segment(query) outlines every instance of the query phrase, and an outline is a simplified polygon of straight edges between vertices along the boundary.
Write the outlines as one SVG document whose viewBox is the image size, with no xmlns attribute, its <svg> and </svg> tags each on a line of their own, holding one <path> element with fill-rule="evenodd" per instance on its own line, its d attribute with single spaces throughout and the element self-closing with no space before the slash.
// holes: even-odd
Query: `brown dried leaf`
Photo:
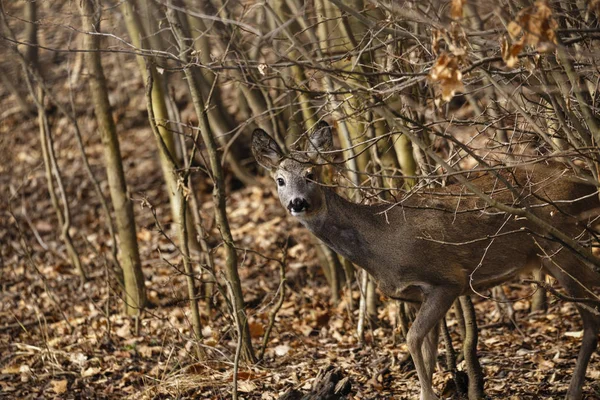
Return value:
<svg viewBox="0 0 600 400">
<path fill-rule="evenodd" d="M 35 223 L 35 228 L 41 233 L 46 233 L 53 232 L 55 228 L 53 225 L 46 221 L 39 221 Z"/>
<path fill-rule="evenodd" d="M 280 357 L 287 355 L 291 349 L 288 345 L 286 345 L 282 344 L 284 345 L 279 345 L 275 347 L 274 351 L 277 356 Z"/>
<path fill-rule="evenodd" d="M 151 358 L 154 350 L 157 350 L 157 353 L 160 353 L 160 347 L 156 346 L 141 345 L 136 347 L 137 352 L 143 357 L 147 358 Z"/>
<path fill-rule="evenodd" d="M 246 380 L 246 381 L 259 378 L 263 374 L 257 374 L 251 371 L 239 371 L 237 375 L 237 379 L 241 381 L 242 380 Z M 231 382 L 233 379 L 233 375 L 228 378 Z"/>
<path fill-rule="evenodd" d="M 431 44 L 433 54 L 436 55 L 440 54 L 439 53 L 440 47 L 440 41 L 442 37 L 441 31 L 437 29 L 433 29 L 432 32 L 432 46 Z"/>
<path fill-rule="evenodd" d="M 501 38 L 500 42 L 500 46 L 502 59 L 506 62 L 507 57 L 509 52 L 509 47 L 510 47 L 508 39 L 505 34 Z"/>
<path fill-rule="evenodd" d="M 19 374 L 21 373 L 20 368 L 20 366 L 16 365 L 12 365 L 5 367 L 1 370 L 0 371 L 1 374 Z"/>
<path fill-rule="evenodd" d="M 451 18 L 455 19 L 459 19 L 462 18 L 463 14 L 463 9 L 464 5 L 466 2 L 466 0 L 452 0 L 451 3 L 450 10 L 450 14 Z"/>
<path fill-rule="evenodd" d="M 600 0 L 592 0 L 588 2 L 588 9 L 589 11 L 594 13 L 598 16 L 600 16 Z"/>
<path fill-rule="evenodd" d="M 556 35 L 557 23 L 553 17 L 552 11 L 547 0 L 537 0 L 533 7 L 527 7 L 519 12 L 513 21 L 508 24 L 507 29 L 510 36 L 514 39 L 523 34 L 524 43 L 533 46 L 539 46 L 537 50 L 543 52 L 553 49 L 553 44 L 557 43 Z"/>
<path fill-rule="evenodd" d="M 455 80 L 449 80 L 444 82 L 441 86 L 442 92 L 441 96 L 444 101 L 450 101 L 456 92 L 464 90 L 464 86 L 461 80 L 460 76 Z M 461 74 L 460 72 L 459 70 L 459 74 Z"/>
<path fill-rule="evenodd" d="M 16 387 L 9 384 L 5 382 L 1 382 L 0 380 L 0 392 L 6 393 L 16 391 L 17 389 Z"/>
<path fill-rule="evenodd" d="M 251 381 L 239 381 L 238 384 L 238 391 L 245 393 L 250 393 L 256 390 L 257 389 L 257 385 Z"/>
<path fill-rule="evenodd" d="M 465 32 L 461 24 L 454 22 L 451 23 L 451 28 L 449 32 L 451 40 L 449 44 L 449 50 L 462 61 L 467 53 L 467 49 L 469 45 Z"/>
<path fill-rule="evenodd" d="M 120 327 L 115 330 L 116 335 L 122 338 L 127 338 L 131 336 L 131 332 L 130 325 L 126 323 Z"/>
<path fill-rule="evenodd" d="M 86 377 L 88 377 L 96 375 L 100 373 L 101 371 L 101 369 L 97 367 L 90 367 L 83 371 L 82 370 L 81 376 L 85 378 Z"/>
<path fill-rule="evenodd" d="M 137 235 L 138 240 L 144 242 L 148 242 L 151 240 L 152 236 L 152 235 L 151 231 L 145 228 L 142 228 L 138 230 Z"/>
<path fill-rule="evenodd" d="M 519 61 L 518 56 L 524 47 L 524 43 L 523 39 L 516 43 L 510 46 L 507 36 L 503 36 L 501 43 L 501 51 L 502 57 L 507 66 L 511 68 L 515 66 Z"/>
<path fill-rule="evenodd" d="M 429 74 L 429 79 L 434 82 L 438 82 L 445 79 L 450 79 L 453 74 L 453 70 L 457 68 L 454 56 L 450 55 L 446 53 L 442 53 L 438 58 L 432 68 Z"/>
<path fill-rule="evenodd" d="M 249 325 L 250 336 L 253 338 L 257 338 L 262 337 L 265 331 L 264 328 L 263 324 L 255 322 L 250 322 Z"/>
<path fill-rule="evenodd" d="M 459 68 L 458 64 L 457 57 L 451 54 L 444 53 L 439 56 L 431 70 L 428 77 L 431 82 L 438 83 L 441 90 L 441 96 L 444 101 L 448 101 L 453 97 L 456 92 L 464 89 L 464 86 L 462 82 L 462 73 Z"/>
<path fill-rule="evenodd" d="M 555 46 L 553 43 L 549 42 L 540 42 L 537 47 L 537 51 L 541 53 L 548 53 L 553 51 L 555 47 Z"/>
<path fill-rule="evenodd" d="M 507 30 L 510 36 L 514 39 L 518 37 L 522 32 L 522 29 L 520 25 L 514 21 L 512 21 L 507 25 Z"/>
<path fill-rule="evenodd" d="M 532 21 L 539 25 L 534 27 L 539 31 L 539 41 L 542 42 L 556 44 L 556 38 L 555 31 L 558 27 L 558 23 L 554 20 L 552 11 L 547 0 L 539 0 L 535 2 L 536 12 Z"/>
<path fill-rule="evenodd" d="M 579 331 L 575 331 L 565 332 L 564 336 L 580 339 L 583 337 L 583 330 Z"/>
<path fill-rule="evenodd" d="M 555 367 L 555 363 L 549 360 L 544 359 L 542 355 L 538 354 L 534 357 L 534 362 L 538 365 L 538 370 L 542 370 L 544 371 L 552 369 Z"/>
<path fill-rule="evenodd" d="M 59 394 L 64 394 L 67 390 L 68 381 L 65 379 L 63 380 L 53 380 L 50 382 L 51 386 L 51 390 L 55 393 L 61 395 Z"/>
<path fill-rule="evenodd" d="M 298 331 L 300 331 L 303 335 L 307 337 L 310 336 L 313 331 L 313 327 L 310 326 L 304 323 L 300 324 L 293 327 Z"/>
</svg>

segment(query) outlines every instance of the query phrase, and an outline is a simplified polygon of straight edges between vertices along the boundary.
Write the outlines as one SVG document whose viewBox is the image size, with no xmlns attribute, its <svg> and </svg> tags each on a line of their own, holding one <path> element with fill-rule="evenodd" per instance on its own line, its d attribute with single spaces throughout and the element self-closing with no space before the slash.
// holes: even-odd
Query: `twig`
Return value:
<svg viewBox="0 0 600 400">
<path fill-rule="evenodd" d="M 278 290 L 279 294 L 279 298 L 277 302 L 274 306 L 269 313 L 269 323 L 263 337 L 262 345 L 258 357 L 259 361 L 263 359 L 270 335 L 275 322 L 275 319 L 284 302 L 286 290 L 286 279 L 285 270 L 287 263 L 287 256 L 289 241 L 286 240 L 286 242 L 282 251 L 282 258 L 278 261 L 280 277 L 280 282 Z"/>
<path fill-rule="evenodd" d="M 564 301 L 570 302 L 577 303 L 583 308 L 584 308 L 597 316 L 600 316 L 600 301 L 595 299 L 589 298 L 581 298 L 568 296 L 561 293 L 557 290 L 548 284 L 548 283 L 530 279 L 524 279 L 523 282 L 526 283 L 532 283 L 537 285 L 547 291 L 551 293 L 560 299 Z M 594 307 L 587 304 L 589 304 L 596 306 Z"/>
</svg>

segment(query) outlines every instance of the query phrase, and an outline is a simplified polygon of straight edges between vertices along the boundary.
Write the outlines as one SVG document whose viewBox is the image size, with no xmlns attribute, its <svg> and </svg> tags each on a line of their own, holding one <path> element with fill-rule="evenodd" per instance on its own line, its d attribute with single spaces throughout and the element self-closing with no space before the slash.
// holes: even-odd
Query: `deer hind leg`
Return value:
<svg viewBox="0 0 600 400">
<path fill-rule="evenodd" d="M 408 348 L 416 368 L 421 388 L 420 400 L 437 400 L 438 398 L 435 394 L 432 387 L 432 376 L 435 365 L 435 359 L 437 356 L 437 340 L 439 332 L 439 323 L 461 291 L 461 288 L 457 286 L 431 287 L 426 294 L 415 319 L 407 335 L 407 342 Z"/>
<path fill-rule="evenodd" d="M 439 338 L 439 331 L 440 323 L 433 327 L 425 339 L 422 346 L 422 351 L 427 371 L 428 378 L 431 380 L 436 367 L 438 350 Z"/>
<path fill-rule="evenodd" d="M 600 330 L 600 317 L 596 316 L 589 311 L 579 307 L 578 308 L 583 320 L 584 332 L 581 346 L 577 360 L 577 363 L 568 389 L 566 398 L 571 400 L 580 399 L 582 398 L 582 388 L 585 378 L 587 367 L 591 356 L 596 349 L 598 344 L 598 333 Z"/>
<path fill-rule="evenodd" d="M 576 305 L 579 312 L 582 318 L 583 326 L 583 337 L 574 372 L 565 399 L 574 400 L 582 399 L 582 389 L 585 379 L 586 370 L 592 354 L 598 346 L 598 334 L 600 331 L 600 316 L 596 315 L 588 309 L 580 306 Z M 582 286 L 596 281 L 596 285 L 599 284 L 594 277 L 586 276 L 588 267 L 582 264 L 565 250 L 562 250 L 558 255 L 550 260 L 544 260 L 544 265 L 559 282 L 570 296 L 580 298 L 591 298 L 590 293 Z"/>
</svg>

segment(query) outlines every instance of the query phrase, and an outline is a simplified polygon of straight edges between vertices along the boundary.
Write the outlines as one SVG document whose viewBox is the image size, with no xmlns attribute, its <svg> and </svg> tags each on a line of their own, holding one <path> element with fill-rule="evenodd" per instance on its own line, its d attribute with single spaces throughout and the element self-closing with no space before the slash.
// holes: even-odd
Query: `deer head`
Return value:
<svg viewBox="0 0 600 400">
<path fill-rule="evenodd" d="M 286 156 L 275 140 L 262 129 L 257 129 L 253 132 L 252 141 L 252 151 L 258 163 L 269 171 L 276 184 L 280 201 L 290 214 L 301 219 L 309 218 L 323 210 L 325 205 L 322 187 L 319 182 L 321 167 L 319 160 L 323 160 L 323 153 L 329 150 L 332 146 L 332 134 L 330 126 L 324 122 L 319 122 L 307 139 L 307 144 L 304 152 L 296 152 Z"/>
</svg>

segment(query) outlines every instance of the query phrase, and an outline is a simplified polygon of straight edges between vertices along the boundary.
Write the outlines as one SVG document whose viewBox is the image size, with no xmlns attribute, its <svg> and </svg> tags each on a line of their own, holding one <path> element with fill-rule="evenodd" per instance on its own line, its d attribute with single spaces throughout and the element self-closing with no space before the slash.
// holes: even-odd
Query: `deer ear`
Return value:
<svg viewBox="0 0 600 400">
<path fill-rule="evenodd" d="M 321 157 L 325 157 L 321 153 L 329 151 L 333 147 L 333 143 L 332 132 L 331 127 L 324 121 L 320 121 L 315 127 L 309 137 L 307 143 L 306 150 L 311 158 L 321 155 Z"/>
<path fill-rule="evenodd" d="M 275 140 L 262 129 L 254 129 L 252 136 L 252 152 L 258 164 L 271 171 L 277 168 L 283 157 L 283 152 Z"/>
</svg>

